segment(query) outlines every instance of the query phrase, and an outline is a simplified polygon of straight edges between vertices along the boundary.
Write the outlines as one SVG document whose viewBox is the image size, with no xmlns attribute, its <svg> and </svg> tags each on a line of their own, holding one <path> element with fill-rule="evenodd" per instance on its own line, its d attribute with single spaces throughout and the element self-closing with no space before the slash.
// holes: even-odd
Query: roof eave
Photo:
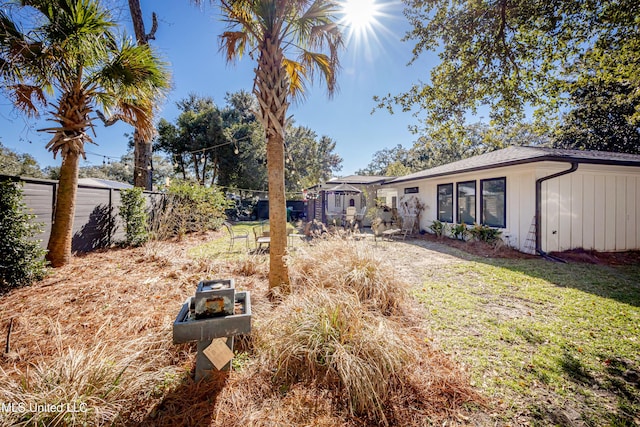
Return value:
<svg viewBox="0 0 640 427">
<path fill-rule="evenodd" d="M 418 177 L 406 178 L 407 179 L 399 178 L 382 184 L 384 185 L 390 185 L 407 182 L 436 178 L 446 176 L 479 171 L 511 166 L 548 161 L 556 162 L 569 163 L 595 164 L 617 166 L 625 166 L 640 167 L 640 162 L 629 160 L 595 159 L 589 159 L 566 156 L 557 156 L 548 155 L 532 158 L 522 159 L 496 164 L 486 165 L 458 170 L 445 172 Z"/>
</svg>

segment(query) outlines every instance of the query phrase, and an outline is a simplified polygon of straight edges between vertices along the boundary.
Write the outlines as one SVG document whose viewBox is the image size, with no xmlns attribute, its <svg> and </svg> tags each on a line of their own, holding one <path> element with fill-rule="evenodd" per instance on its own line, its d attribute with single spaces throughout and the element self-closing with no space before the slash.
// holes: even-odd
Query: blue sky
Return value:
<svg viewBox="0 0 640 427">
<path fill-rule="evenodd" d="M 402 13 L 403 5 L 398 1 L 379 1 L 380 13 L 377 18 L 379 23 L 366 40 L 352 37 L 342 52 L 341 59 L 342 68 L 338 78 L 339 90 L 330 100 L 321 81 L 309 85 L 306 98 L 302 103 L 291 105 L 288 114 L 293 116 L 297 124 L 312 128 L 319 136 L 326 135 L 337 141 L 336 151 L 343 159 L 343 168 L 336 175 L 342 176 L 351 174 L 367 165 L 376 151 L 401 144 L 409 148 L 417 137 L 409 132 L 408 125 L 418 123 L 411 113 L 397 112 L 391 116 L 385 109 L 370 114 L 375 105 L 372 99 L 374 95 L 398 94 L 419 81 L 428 81 L 429 59 L 424 57 L 410 66 L 412 42 L 400 42 L 409 26 Z M 170 65 L 173 83 L 173 89 L 160 109 L 159 116 L 173 122 L 179 113 L 174 103 L 192 93 L 212 97 L 218 105 L 224 105 L 224 94 L 244 89 L 251 92 L 255 63 L 247 56 L 235 64 L 227 64 L 224 57 L 218 50 L 218 36 L 224 28 L 217 8 L 207 5 L 201 9 L 187 2 L 141 0 L 147 32 L 151 24 L 151 12 L 155 10 L 159 19 L 159 28 L 152 44 Z M 46 122 L 29 119 L 13 110 L 8 100 L 0 95 L 0 140 L 2 144 L 20 153 L 29 153 L 35 157 L 42 167 L 60 165 L 60 158 L 54 160 L 52 154 L 44 149 L 48 140 L 47 135 L 36 130 L 47 126 Z M 123 134 L 132 132 L 132 128 L 124 123 L 106 128 L 97 120 L 95 141 L 98 145 L 88 144 L 85 148 L 87 152 L 118 158 L 127 151 L 127 139 Z M 127 31 L 133 36 L 129 23 L 129 12 L 124 0 L 110 0 L 113 13 L 126 21 Z M 102 164 L 103 157 L 87 154 L 87 161 L 82 162 L 82 166 Z"/>
</svg>

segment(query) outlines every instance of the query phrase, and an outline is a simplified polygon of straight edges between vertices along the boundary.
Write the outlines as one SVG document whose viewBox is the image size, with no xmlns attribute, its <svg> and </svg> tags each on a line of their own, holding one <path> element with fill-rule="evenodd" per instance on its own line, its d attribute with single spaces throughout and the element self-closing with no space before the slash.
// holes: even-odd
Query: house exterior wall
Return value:
<svg viewBox="0 0 640 427">
<path fill-rule="evenodd" d="M 593 249 L 599 251 L 620 251 L 640 249 L 640 169 L 631 167 L 592 165 L 581 164 L 576 172 L 544 182 L 542 186 L 542 247 L 546 252 L 567 250 L 576 248 Z M 551 169 L 540 168 L 541 176 L 548 175 Z"/>
<path fill-rule="evenodd" d="M 640 249 L 640 169 L 632 167 L 580 164 L 577 171 L 542 182 L 541 198 L 541 249 L 546 252 L 559 251 L 580 248 L 602 251 L 618 251 Z M 418 180 L 396 184 L 393 188 L 397 191 L 400 203 L 406 197 L 417 196 L 426 206 L 420 217 L 420 229 L 429 231 L 429 227 L 437 218 L 438 213 L 437 194 L 438 184 L 453 184 L 454 216 L 457 209 L 456 185 L 461 182 L 476 181 L 476 217 L 479 223 L 481 212 L 480 181 L 485 179 L 506 178 L 506 226 L 502 229 L 502 239 L 510 246 L 527 253 L 535 253 L 535 195 L 536 180 L 568 169 L 569 163 L 553 162 L 540 162 Z M 405 188 L 418 187 L 418 193 L 405 194 Z"/>
</svg>

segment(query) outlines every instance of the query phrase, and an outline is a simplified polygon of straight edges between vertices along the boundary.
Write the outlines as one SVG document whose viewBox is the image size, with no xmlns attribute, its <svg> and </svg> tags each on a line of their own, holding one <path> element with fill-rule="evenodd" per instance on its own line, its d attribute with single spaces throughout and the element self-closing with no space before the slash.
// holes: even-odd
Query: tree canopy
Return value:
<svg viewBox="0 0 640 427">
<path fill-rule="evenodd" d="M 429 52 L 437 52 L 440 62 L 431 71 L 425 83 L 416 83 L 405 93 L 376 98 L 380 106 L 393 109 L 396 104 L 405 110 L 417 108 L 425 112 L 428 125 L 441 123 L 466 113 L 476 113 L 481 106 L 489 107 L 492 121 L 505 124 L 523 119 L 530 107 L 534 110 L 537 118 L 556 119 L 559 111 L 571 107 L 573 99 L 570 94 L 597 81 L 627 88 L 627 95 L 618 94 L 609 100 L 615 104 L 623 97 L 640 98 L 640 24 L 640 3 L 635 0 L 611 0 L 595 1 L 573 0 L 405 0 L 405 13 L 413 27 L 405 38 L 416 43 L 413 49 L 414 60 Z M 640 109 L 637 102 L 634 111 L 626 117 L 630 123 L 640 122 Z"/>
</svg>

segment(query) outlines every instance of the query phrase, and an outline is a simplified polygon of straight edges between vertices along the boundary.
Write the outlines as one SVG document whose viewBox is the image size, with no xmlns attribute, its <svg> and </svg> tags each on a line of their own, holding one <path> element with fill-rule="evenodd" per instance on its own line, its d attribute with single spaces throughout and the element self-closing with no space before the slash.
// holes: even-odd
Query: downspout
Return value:
<svg viewBox="0 0 640 427">
<path fill-rule="evenodd" d="M 542 183 L 545 181 L 575 172 L 578 168 L 578 162 L 571 162 L 571 167 L 568 169 L 551 175 L 540 178 L 536 180 L 536 187 L 535 226 L 536 236 L 535 249 L 536 253 L 547 259 L 555 261 L 565 262 L 565 261 L 550 255 L 543 251 L 541 247 L 541 207 L 542 199 L 541 201 Z"/>
</svg>

